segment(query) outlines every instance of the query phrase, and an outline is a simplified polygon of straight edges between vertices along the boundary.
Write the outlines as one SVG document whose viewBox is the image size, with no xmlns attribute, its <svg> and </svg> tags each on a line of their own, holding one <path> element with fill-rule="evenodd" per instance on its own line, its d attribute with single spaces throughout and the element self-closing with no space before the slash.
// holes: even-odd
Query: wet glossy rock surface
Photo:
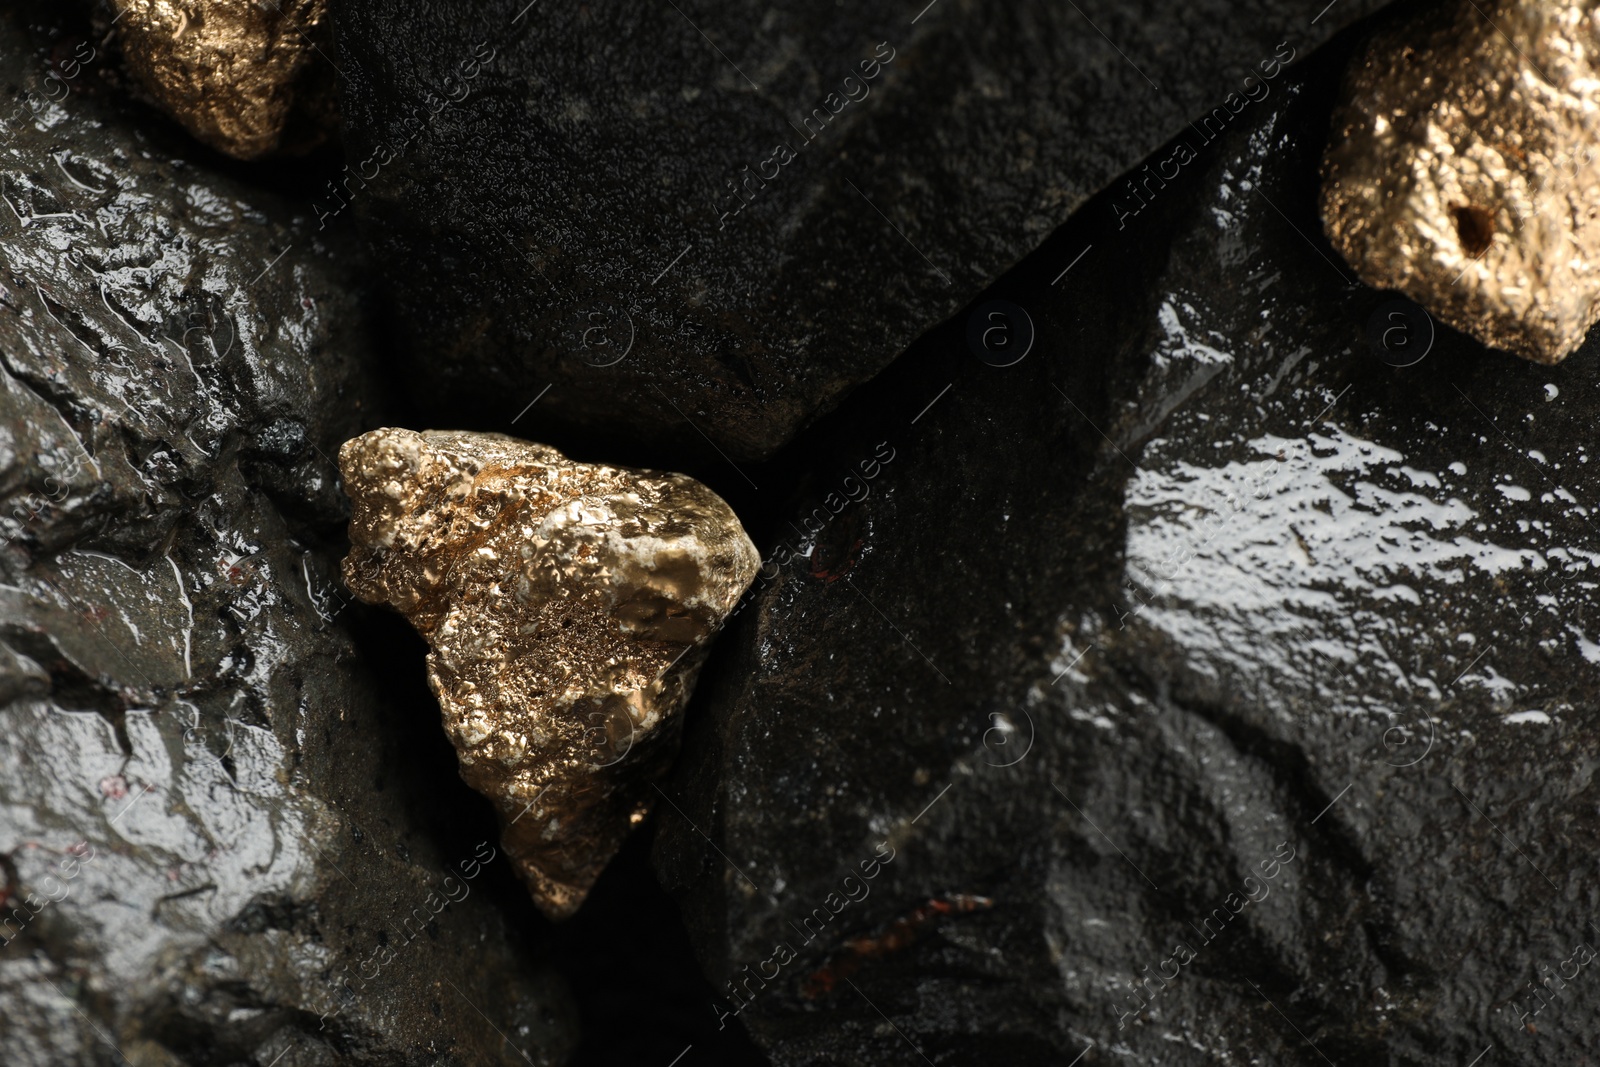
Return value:
<svg viewBox="0 0 1600 1067">
<path fill-rule="evenodd" d="M 1600 1036 L 1592 984 L 1593 853 L 1600 660 L 1593 426 L 1600 415 L 1600 353 L 1592 341 L 1556 369 L 1511 360 L 1441 326 L 1429 356 L 1409 368 L 1389 366 L 1366 340 L 1390 297 L 1358 285 L 1317 232 L 1318 164 L 1348 41 L 1291 76 L 1241 131 L 1203 150 L 1121 230 L 1118 197 L 1102 197 L 987 294 L 1026 309 L 1038 334 L 1026 359 L 996 368 L 968 351 L 966 318 L 940 326 L 800 444 L 811 477 L 788 522 L 755 534 L 770 563 L 703 682 L 654 857 L 689 919 L 704 965 L 726 993 L 705 1010 L 737 1017 L 779 1065 L 869 1062 L 1146 1063 L 1472 1063 L 1582 1062 Z M 895 457 L 868 480 L 859 465 L 887 442 Z"/>
<path fill-rule="evenodd" d="M 85 41 L 25 30 L 11 12 L 0 13 L 0 75 L 19 91 L 0 143 L 5 223 L 0 229 L 0 573 L 0 1062 L 16 1067 L 93 1063 L 363 1065 L 530 1062 L 559 1063 L 573 1042 L 564 989 L 533 955 L 519 952 L 493 897 L 510 875 L 461 825 L 441 831 L 414 787 L 447 779 L 395 739 L 399 713 L 353 641 L 336 568 L 345 509 L 330 452 L 374 413 L 353 249 L 306 237 L 314 227 L 280 200 L 193 165 L 181 138 L 135 132 L 138 122 L 98 89 Z M 61 56 L 77 56 L 85 69 L 64 77 Z"/>
<path fill-rule="evenodd" d="M 1272 3 L 1113 3 L 988 5 L 948 0 L 926 6 L 881 3 L 772 10 L 731 3 L 603 6 L 445 0 L 334 1 L 350 169 L 319 201 L 319 211 L 357 214 L 388 284 L 393 341 L 414 389 L 449 423 L 531 434 L 544 441 L 576 428 L 712 456 L 702 435 L 736 459 L 766 456 L 1038 244 L 1087 198 L 1168 137 L 1230 98 L 1219 126 L 1237 119 L 1283 45 L 1302 55 L 1375 4 L 1344 0 L 1321 15 Z M 550 392 L 512 431 L 511 423 L 549 386 Z"/>
</svg>

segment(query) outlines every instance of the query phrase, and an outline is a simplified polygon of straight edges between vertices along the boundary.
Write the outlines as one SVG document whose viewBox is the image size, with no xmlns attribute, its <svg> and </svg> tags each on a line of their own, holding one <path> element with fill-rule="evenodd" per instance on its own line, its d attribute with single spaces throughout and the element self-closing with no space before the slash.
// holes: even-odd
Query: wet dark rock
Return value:
<svg viewBox="0 0 1600 1067">
<path fill-rule="evenodd" d="M 1273 89 L 1283 64 L 1377 3 L 1344 0 L 1321 13 L 1274 3 L 939 3 L 767 7 L 728 3 L 611 5 L 445 0 L 334 1 L 349 167 L 317 204 L 321 214 L 357 214 L 388 284 L 393 347 L 404 357 L 408 385 L 448 422 L 561 442 L 575 428 L 604 431 L 613 450 L 630 441 L 706 450 L 701 434 L 735 459 L 766 456 L 1037 245 L 1088 197 L 1173 134 L 1220 106 L 1219 128 Z"/>
<path fill-rule="evenodd" d="M 704 965 L 726 994 L 706 1011 L 733 1013 L 780 1065 L 931 1062 L 1080 1063 L 1461 1064 L 1583 1062 L 1600 1038 L 1592 878 L 1600 703 L 1599 498 L 1600 352 L 1593 340 L 1558 369 L 1532 366 L 1443 328 L 1422 362 L 1397 369 L 1368 346 L 1369 318 L 1393 298 L 1355 284 L 1317 232 L 1317 167 L 1347 40 L 1287 76 L 1235 132 L 1209 147 L 1186 135 L 1192 159 L 1129 220 L 1127 192 L 1113 188 L 984 295 L 1024 308 L 1038 333 L 1031 352 L 1014 366 L 992 367 L 969 350 L 962 316 L 939 327 L 798 444 L 812 477 L 789 522 L 756 536 L 770 562 L 702 685 L 655 848 L 656 867 L 686 913 Z"/>
<path fill-rule="evenodd" d="M 10 12 L 0 14 L 0 82 L 11 87 L 0 143 L 0 516 L 0 953 L 0 1062 L 16 1067 L 93 1063 L 359 1065 L 561 1062 L 574 1037 L 565 990 L 489 901 L 510 875 L 480 842 L 488 813 L 442 826 L 429 811 L 446 810 L 452 772 L 396 729 L 407 713 L 385 697 L 353 638 L 336 574 L 344 516 L 332 451 L 373 417 L 358 272 L 348 247 L 321 241 L 305 213 L 185 161 L 181 140 L 145 132 L 95 85 L 91 42 L 27 28 Z M 80 57 L 70 76 L 58 57 Z"/>
</svg>

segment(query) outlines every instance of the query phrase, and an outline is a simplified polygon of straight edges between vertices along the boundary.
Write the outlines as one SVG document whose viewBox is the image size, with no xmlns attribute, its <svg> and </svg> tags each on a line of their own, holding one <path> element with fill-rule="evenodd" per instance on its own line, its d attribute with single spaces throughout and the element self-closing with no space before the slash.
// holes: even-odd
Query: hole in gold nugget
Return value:
<svg viewBox="0 0 1600 1067">
<path fill-rule="evenodd" d="M 1457 204 L 1451 206 L 1450 211 L 1455 223 L 1459 239 L 1464 249 L 1473 257 L 1481 256 L 1490 246 L 1494 232 L 1494 224 L 1493 217 L 1487 209 L 1475 206 Z"/>
</svg>

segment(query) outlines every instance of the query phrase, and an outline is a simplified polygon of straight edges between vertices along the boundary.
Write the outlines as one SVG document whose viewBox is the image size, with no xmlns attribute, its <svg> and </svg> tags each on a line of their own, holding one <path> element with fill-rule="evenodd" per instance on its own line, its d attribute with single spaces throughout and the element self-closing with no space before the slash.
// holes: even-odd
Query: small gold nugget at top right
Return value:
<svg viewBox="0 0 1600 1067">
<path fill-rule="evenodd" d="M 1485 343 L 1549 365 L 1577 350 L 1600 311 L 1600 5 L 1503 0 L 1461 0 L 1404 18 L 1371 39 L 1349 68 L 1324 161 L 1321 211 L 1328 238 L 1367 284 L 1404 293 L 1440 319 Z"/>
</svg>

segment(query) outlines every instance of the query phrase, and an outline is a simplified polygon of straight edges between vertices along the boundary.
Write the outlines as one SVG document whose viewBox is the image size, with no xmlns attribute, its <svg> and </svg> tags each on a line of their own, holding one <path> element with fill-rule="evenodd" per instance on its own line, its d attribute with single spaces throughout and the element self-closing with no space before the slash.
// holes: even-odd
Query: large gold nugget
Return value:
<svg viewBox="0 0 1600 1067">
<path fill-rule="evenodd" d="M 579 907 L 598 875 L 651 806 L 653 780 L 664 774 L 676 752 L 684 708 L 711 637 L 755 577 L 759 555 L 726 502 L 687 476 L 575 463 L 549 447 L 489 433 L 379 429 L 344 443 L 339 455 L 345 488 L 354 505 L 344 579 L 358 598 L 402 612 L 430 644 L 429 678 L 467 783 L 493 800 L 502 816 L 504 846 L 545 914 L 565 918 Z"/>
<path fill-rule="evenodd" d="M 1541 363 L 1557 363 L 1579 346 L 1600 313 L 1600 73 L 1600 17 L 1594 4 L 1500 0 L 1461 0 L 1405 18 L 1372 39 L 1350 67 L 1324 163 L 1322 218 L 1331 242 L 1369 285 L 1402 291 L 1449 324 L 1489 344 Z"/>
<path fill-rule="evenodd" d="M 331 124 L 334 67 L 315 42 L 326 38 L 327 0 L 113 0 L 118 13 L 113 26 L 127 69 L 152 98 L 200 141 L 239 159 L 256 159 L 281 150 L 307 149 Z M 308 115 L 304 130 L 291 130 L 291 120 Z M 327 100 L 296 100 L 302 89 Z"/>
</svg>

